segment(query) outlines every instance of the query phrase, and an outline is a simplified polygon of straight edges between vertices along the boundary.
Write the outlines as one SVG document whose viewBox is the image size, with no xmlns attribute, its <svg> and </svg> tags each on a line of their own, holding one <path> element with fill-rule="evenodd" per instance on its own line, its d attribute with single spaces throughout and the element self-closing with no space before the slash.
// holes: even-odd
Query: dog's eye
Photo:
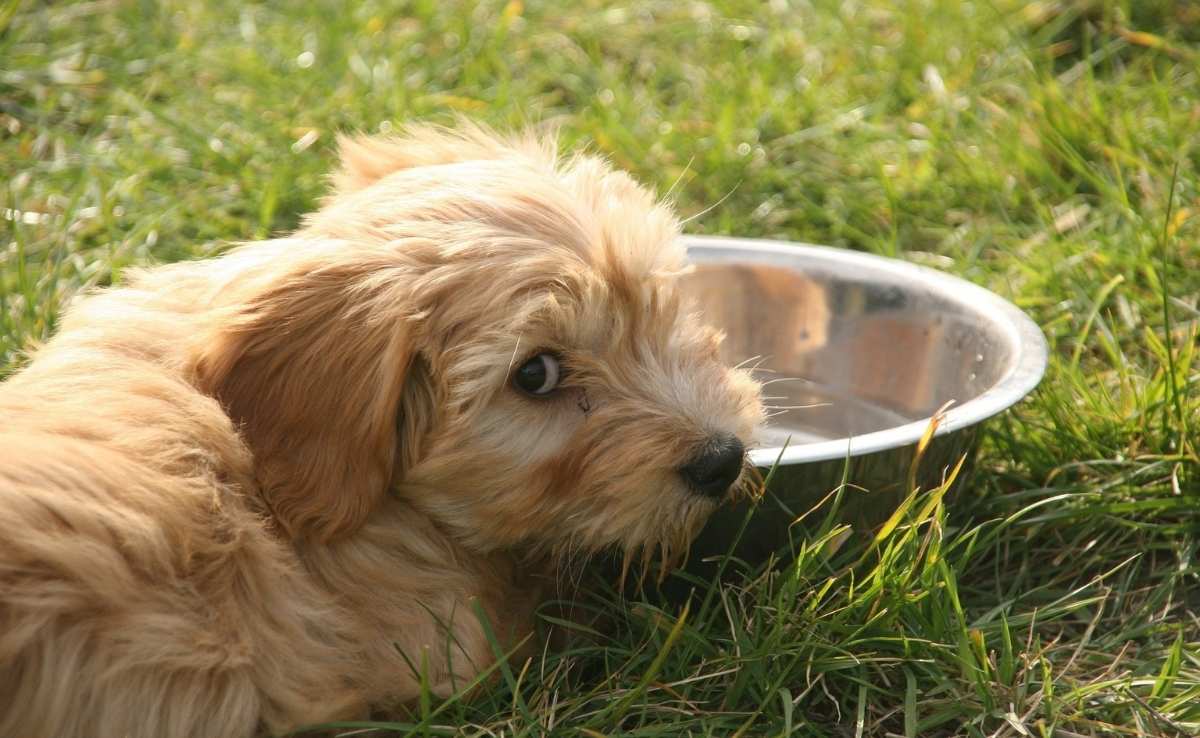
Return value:
<svg viewBox="0 0 1200 738">
<path fill-rule="evenodd" d="M 544 352 L 538 354 L 523 364 L 513 375 L 513 384 L 520 390 L 530 395 L 537 396 L 544 396 L 550 394 L 558 385 L 562 374 L 558 357 L 551 353 Z"/>
</svg>

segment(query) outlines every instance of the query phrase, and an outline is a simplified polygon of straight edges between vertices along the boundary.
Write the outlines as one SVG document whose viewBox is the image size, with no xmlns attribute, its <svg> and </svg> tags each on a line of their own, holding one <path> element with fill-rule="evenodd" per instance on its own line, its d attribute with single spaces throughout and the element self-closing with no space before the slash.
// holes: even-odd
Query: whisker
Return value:
<svg viewBox="0 0 1200 738">
<path fill-rule="evenodd" d="M 761 386 L 769 386 L 769 385 L 781 382 L 801 382 L 810 384 L 814 384 L 813 380 L 801 377 L 779 377 L 761 382 L 760 381 Z"/>
<path fill-rule="evenodd" d="M 833 407 L 835 403 L 812 403 L 814 404 L 794 405 L 789 406 L 783 405 L 764 405 L 765 408 L 769 410 L 792 410 L 813 409 L 827 407 Z"/>
<path fill-rule="evenodd" d="M 618 591 L 623 598 L 624 595 L 627 578 L 632 559 L 633 551 L 631 548 L 626 548 L 624 552 L 618 586 Z"/>
<path fill-rule="evenodd" d="M 747 370 L 754 374 L 760 374 L 764 373 L 769 374 L 773 374 L 777 372 L 769 368 L 764 368 L 763 364 L 771 357 L 764 356 L 758 358 L 754 365 Z"/>
<path fill-rule="evenodd" d="M 508 381 L 508 378 L 515 363 L 518 353 L 522 337 L 522 334 L 518 334 L 516 342 L 512 356 L 510 357 L 510 361 L 504 376 L 504 381 Z"/>
<path fill-rule="evenodd" d="M 725 195 L 712 205 L 691 216 L 684 219 L 680 222 L 681 226 L 685 225 L 690 222 L 705 215 L 721 205 L 734 194 L 738 187 L 743 183 L 740 179 Z"/>
<path fill-rule="evenodd" d="M 748 357 L 737 363 L 733 365 L 732 369 L 740 369 L 749 363 L 755 361 L 761 362 L 765 358 L 762 354 Z"/>
<path fill-rule="evenodd" d="M 684 177 L 687 175 L 695 159 L 695 155 L 693 154 L 679 175 L 666 192 L 660 199 L 667 202 Z"/>
<path fill-rule="evenodd" d="M 641 548 L 642 556 L 640 566 L 639 576 L 637 586 L 638 592 L 644 594 L 644 584 L 648 571 L 653 552 L 648 545 L 642 544 Z"/>
</svg>

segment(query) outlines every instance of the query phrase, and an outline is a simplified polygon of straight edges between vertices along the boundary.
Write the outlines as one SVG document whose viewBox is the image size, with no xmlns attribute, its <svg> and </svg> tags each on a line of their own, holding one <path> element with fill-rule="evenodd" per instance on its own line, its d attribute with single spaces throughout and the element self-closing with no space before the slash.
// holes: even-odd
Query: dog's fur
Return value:
<svg viewBox="0 0 1200 738">
<path fill-rule="evenodd" d="M 750 439 L 762 416 L 756 383 L 719 362 L 717 333 L 701 325 L 675 293 L 683 262 L 676 217 L 629 178 L 588 155 L 561 160 L 548 140 L 416 126 L 400 137 L 345 139 L 333 194 L 293 237 L 240 246 L 220 258 L 148 269 L 70 308 L 56 336 L 0 388 L 0 735 L 25 737 L 249 736 L 398 706 L 417 697 L 421 667 L 439 694 L 461 688 L 495 660 L 475 607 L 510 644 L 529 632 L 542 587 L 537 562 L 601 547 L 678 556 L 716 503 L 689 491 L 676 472 L 714 432 Z M 509 383 L 512 370 L 541 348 L 560 352 L 567 373 L 562 391 L 549 398 L 524 397 Z"/>
</svg>

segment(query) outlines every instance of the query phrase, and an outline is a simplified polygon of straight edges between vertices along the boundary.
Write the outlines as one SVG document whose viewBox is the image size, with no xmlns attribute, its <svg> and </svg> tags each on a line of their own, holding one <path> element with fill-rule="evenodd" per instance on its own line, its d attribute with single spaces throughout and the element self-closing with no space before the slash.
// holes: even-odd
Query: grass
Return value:
<svg viewBox="0 0 1200 738">
<path fill-rule="evenodd" d="M 286 232 L 321 194 L 336 130 L 383 130 L 413 118 L 443 120 L 459 112 L 499 125 L 556 121 L 569 145 L 585 141 L 663 192 L 673 184 L 684 215 L 722 203 L 689 225 L 694 231 L 797 239 L 880 253 L 949 270 L 1003 294 L 1034 315 L 1052 345 L 1049 375 L 1030 399 L 989 427 L 972 482 L 946 504 L 922 490 L 886 536 L 847 530 L 823 507 L 787 565 L 775 572 L 747 569 L 730 585 L 700 587 L 688 608 L 617 596 L 597 580 L 587 601 L 619 625 L 565 652 L 505 666 L 494 689 L 475 702 L 424 700 L 409 722 L 380 728 L 384 735 L 1182 736 L 1200 734 L 1200 357 L 1200 191 L 1200 9 L 1163 0 L 950 0 L 592 1 L 342 3 L 126 2 L 0 2 L 0 376 L 21 365 L 21 348 L 49 334 L 66 301 L 82 288 L 120 282 L 125 267 L 213 254 L 230 241 Z"/>
</svg>

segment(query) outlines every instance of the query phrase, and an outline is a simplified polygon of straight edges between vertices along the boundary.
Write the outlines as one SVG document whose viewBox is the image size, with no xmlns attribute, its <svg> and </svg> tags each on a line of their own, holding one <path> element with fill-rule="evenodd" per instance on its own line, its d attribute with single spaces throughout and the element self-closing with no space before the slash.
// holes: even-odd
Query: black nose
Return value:
<svg viewBox="0 0 1200 738">
<path fill-rule="evenodd" d="M 679 473 L 695 492 L 705 496 L 717 498 L 721 497 L 739 476 L 741 472 L 745 450 L 741 441 L 735 436 L 728 434 L 712 436 L 699 453 L 680 469 Z"/>
</svg>

